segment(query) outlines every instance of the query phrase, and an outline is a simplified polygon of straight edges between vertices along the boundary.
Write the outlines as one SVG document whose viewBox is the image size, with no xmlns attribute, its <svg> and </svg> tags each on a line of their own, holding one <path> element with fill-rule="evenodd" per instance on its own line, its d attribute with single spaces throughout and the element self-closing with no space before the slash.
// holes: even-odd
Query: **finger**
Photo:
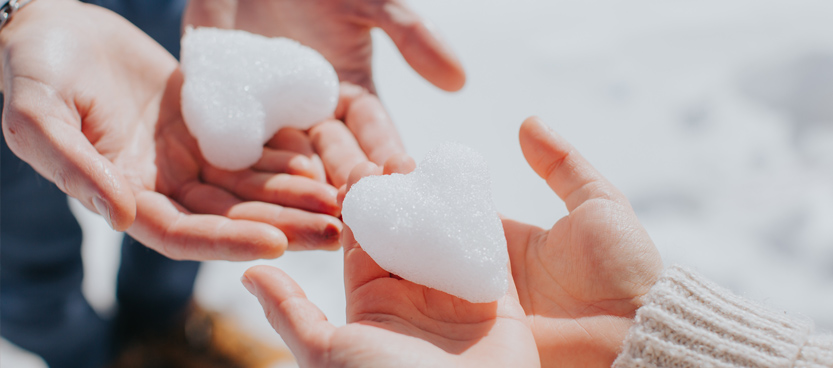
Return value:
<svg viewBox="0 0 833 368">
<path fill-rule="evenodd" d="M 342 206 L 344 197 L 351 187 L 362 178 L 366 176 L 377 175 L 382 175 L 384 170 L 373 163 L 366 161 L 359 164 L 354 167 L 344 185 L 339 189 L 339 205 Z"/>
<path fill-rule="evenodd" d="M 331 186 L 306 177 L 287 174 L 273 174 L 246 170 L 235 172 L 230 172 L 212 167 L 205 167 L 202 172 L 202 178 L 207 182 L 218 186 L 247 201 L 260 201 L 335 216 L 340 215 L 340 208 L 337 203 L 337 190 Z"/>
<path fill-rule="evenodd" d="M 186 209 L 168 197 L 152 191 L 142 191 L 136 195 L 138 211 L 136 221 L 126 232 L 143 244 L 172 259 L 205 260 L 221 260 L 240 261 L 264 258 L 275 258 L 280 256 L 286 248 L 287 240 L 284 234 L 273 226 L 257 222 L 242 220 L 233 220 L 225 217 L 213 215 L 198 215 L 189 213 Z"/>
<path fill-rule="evenodd" d="M 404 146 L 393 123 L 378 97 L 365 89 L 348 83 L 342 83 L 339 105 L 336 112 L 341 114 L 344 122 L 355 137 L 364 153 L 372 162 L 381 165 L 389 158 L 396 154 L 405 153 Z"/>
<path fill-rule="evenodd" d="M 542 241 L 546 241 L 547 231 L 535 226 L 523 223 L 509 219 L 501 218 L 502 223 L 507 244 L 507 248 L 509 257 L 510 269 L 514 282 L 520 289 L 525 290 L 529 289 L 526 285 L 527 280 L 526 276 L 528 271 L 522 266 L 528 263 L 527 252 L 530 249 L 536 249 L 537 242 Z M 524 306 L 528 306 L 530 302 L 528 295 L 519 295 L 519 299 Z"/>
<path fill-rule="evenodd" d="M 524 121 L 520 129 L 520 142 L 523 153 L 528 163 L 538 175 L 545 179 L 551 188 L 565 203 L 570 212 L 581 204 L 590 199 L 602 198 L 627 203 L 623 195 L 585 160 L 567 141 L 541 122 L 537 117 L 530 117 Z"/>
<path fill-rule="evenodd" d="M 425 79 L 442 89 L 448 91 L 456 91 L 462 88 L 465 83 L 465 73 L 459 61 L 451 50 L 434 31 L 433 27 L 423 20 L 415 13 L 401 0 L 391 0 L 384 3 L 382 11 L 377 13 L 376 24 L 388 34 L 410 66 Z"/>
<path fill-rule="evenodd" d="M 352 185 L 359 181 L 363 177 L 373 175 L 382 175 L 383 173 L 381 168 L 370 162 L 366 161 L 354 167 L 344 185 L 339 188 L 338 202 L 339 206 L 343 206 L 343 201 L 346 194 Z"/>
<path fill-rule="evenodd" d="M 361 247 L 355 239 L 349 226 L 345 226 L 342 235 L 341 243 L 344 250 L 344 259 L 345 287 L 348 294 L 360 287 L 375 279 L 390 276 L 390 274 L 379 266 Z M 351 172 L 345 189 L 349 192 L 349 188 L 363 177 L 373 175 L 378 175 L 382 174 L 382 169 L 370 162 L 366 162 L 355 167 Z"/>
<path fill-rule="evenodd" d="M 98 152 L 80 130 L 80 121 L 50 89 L 29 79 L 18 78 L 8 92 L 4 110 L 3 124 L 4 135 L 11 150 L 68 195 L 78 199 L 89 209 L 102 215 L 112 228 L 121 232 L 126 229 L 135 221 L 136 211 L 135 199 L 130 185 L 116 166 Z"/>
<path fill-rule="evenodd" d="M 251 293 L 257 297 L 271 326 L 278 332 L 298 360 L 299 366 L 318 366 L 323 364 L 322 359 L 326 359 L 330 337 L 336 329 L 328 320 L 321 310 L 308 300 L 301 287 L 285 273 L 274 267 L 261 265 L 252 267 L 246 271 L 241 279 L 242 283 Z"/>
<path fill-rule="evenodd" d="M 284 151 L 288 151 L 298 153 L 303 155 L 309 159 L 311 163 L 311 172 L 314 174 L 310 177 L 321 182 L 326 182 L 326 173 L 320 157 L 315 151 L 311 139 L 307 133 L 293 128 L 282 128 L 267 142 L 266 146 L 272 149 Z"/>
<path fill-rule="evenodd" d="M 199 27 L 210 27 L 228 29 L 233 29 L 235 24 L 235 18 L 237 3 L 232 1 L 220 0 L 203 0 L 201 1 L 189 1 L 184 10 L 182 20 L 183 30 L 186 26 Z"/>
<path fill-rule="evenodd" d="M 316 214 L 292 208 L 284 207 L 263 202 L 244 202 L 222 189 L 206 184 L 199 183 L 187 187 L 186 191 L 180 195 L 182 204 L 192 212 L 217 215 L 239 220 L 247 220 L 259 222 L 271 225 L 281 230 L 285 235 L 288 241 L 287 250 L 311 250 L 315 249 L 332 250 L 340 248 L 339 238 L 341 233 L 342 224 L 336 217 L 320 214 Z"/>
<path fill-rule="evenodd" d="M 276 150 L 282 150 L 295 152 L 309 157 L 316 154 L 310 138 L 305 132 L 294 128 L 281 128 L 266 144 L 266 146 Z"/>
<path fill-rule="evenodd" d="M 314 146 L 321 158 L 330 181 L 335 187 L 339 187 L 345 183 L 349 174 L 351 169 L 360 163 L 367 161 L 366 157 L 353 135 L 347 127 L 339 121 L 329 120 L 317 125 L 310 130 L 310 134 Z"/>
<path fill-rule="evenodd" d="M 311 159 L 299 153 L 282 150 L 276 150 L 264 147 L 262 156 L 259 161 L 252 166 L 252 169 L 272 173 L 284 173 L 302 176 L 315 179 L 321 175 Z"/>
<path fill-rule="evenodd" d="M 385 162 L 383 169 L 383 174 L 388 175 L 394 173 L 407 174 L 415 170 L 416 164 L 414 160 L 409 156 L 403 153 L 402 154 L 398 154 L 391 157 Z"/>
</svg>

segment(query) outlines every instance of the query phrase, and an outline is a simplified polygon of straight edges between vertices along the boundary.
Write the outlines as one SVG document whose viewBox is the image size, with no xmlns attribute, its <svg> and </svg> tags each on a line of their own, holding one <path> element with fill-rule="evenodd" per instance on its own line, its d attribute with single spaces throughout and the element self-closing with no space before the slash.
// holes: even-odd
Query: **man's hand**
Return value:
<svg viewBox="0 0 833 368">
<path fill-rule="evenodd" d="M 227 174 L 209 166 L 202 158 L 196 144 L 183 123 L 180 108 L 181 75 L 176 60 L 150 38 L 121 17 L 99 7 L 68 0 L 38 0 L 19 11 L 0 33 L 5 103 L 2 128 L 9 145 L 14 152 L 67 194 L 77 198 L 88 208 L 101 214 L 115 230 L 124 230 L 141 242 L 172 258 L 201 260 L 208 259 L 237 260 L 278 257 L 285 249 L 336 248 L 342 224 L 335 217 L 339 212 L 335 188 L 313 179 L 317 174 L 302 153 L 269 150 L 255 168 Z M 260 172 L 259 168 L 269 172 L 284 171 L 280 174 Z"/>
<path fill-rule="evenodd" d="M 411 67 L 426 79 L 438 87 L 448 91 L 457 91 L 465 84 L 465 75 L 461 65 L 454 55 L 432 30 L 430 25 L 409 9 L 403 0 L 383 0 L 377 1 L 353 0 L 190 0 L 182 23 L 186 25 L 238 29 L 271 37 L 288 37 L 317 50 L 335 67 L 341 81 L 356 84 L 375 94 L 371 66 L 372 46 L 370 30 L 375 27 L 381 28 L 389 35 Z"/>
<path fill-rule="evenodd" d="M 246 272 L 242 282 L 260 301 L 272 326 L 280 333 L 302 367 L 537 367 L 539 363 L 532 334 L 511 283 L 506 295 L 496 302 L 473 304 L 445 293 L 395 277 L 378 266 L 356 242 L 349 228 L 345 228 L 343 243 L 345 258 L 345 285 L 347 301 L 347 325 L 337 328 L 328 322 L 320 310 L 308 300 L 295 282 L 280 270 L 266 266 L 256 266 Z M 385 167 L 384 173 L 412 171 L 414 161 L 397 156 L 390 159 Z M 364 176 L 382 174 L 382 169 L 369 163 L 358 165 L 349 176 L 349 185 Z"/>
<path fill-rule="evenodd" d="M 509 251 L 511 267 L 521 303 L 531 324 L 543 366 L 558 367 L 570 366 L 581 367 L 602 366 L 609 367 L 618 354 L 636 311 L 641 305 L 640 299 L 653 285 L 661 272 L 662 264 L 659 254 L 624 196 L 595 170 L 572 146 L 536 118 L 530 118 L 521 125 L 520 136 L 521 148 L 529 164 L 567 205 L 569 213 L 548 230 L 506 219 L 503 220 Z"/>
</svg>

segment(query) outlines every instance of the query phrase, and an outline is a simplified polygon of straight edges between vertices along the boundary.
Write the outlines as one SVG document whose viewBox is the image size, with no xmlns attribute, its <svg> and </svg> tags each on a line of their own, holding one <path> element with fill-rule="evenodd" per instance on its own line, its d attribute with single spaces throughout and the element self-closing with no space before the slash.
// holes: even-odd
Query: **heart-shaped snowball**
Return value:
<svg viewBox="0 0 833 368">
<path fill-rule="evenodd" d="M 485 160 L 470 148 L 458 144 L 446 143 L 432 150 L 413 173 L 365 177 L 353 185 L 343 201 L 342 217 L 360 245 L 380 267 L 410 281 L 449 293 L 472 302 L 492 302 L 503 296 L 508 288 L 507 272 L 508 252 L 501 222 L 491 198 L 489 173 Z"/>
<path fill-rule="evenodd" d="M 181 66 L 184 77 L 181 99 L 183 117 L 190 132 L 197 140 L 202 154 L 211 165 L 228 170 L 239 170 L 253 165 L 261 157 L 263 145 L 282 127 L 306 129 L 332 115 L 337 104 L 339 88 L 337 75 L 332 66 L 316 51 L 287 38 L 269 38 L 242 31 L 210 28 L 187 29 L 182 41 Z"/>
</svg>

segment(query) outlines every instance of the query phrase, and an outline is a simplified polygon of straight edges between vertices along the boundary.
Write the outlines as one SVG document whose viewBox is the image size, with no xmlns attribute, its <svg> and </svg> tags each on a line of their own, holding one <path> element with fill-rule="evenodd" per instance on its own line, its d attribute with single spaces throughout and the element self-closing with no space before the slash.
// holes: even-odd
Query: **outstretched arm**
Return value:
<svg viewBox="0 0 833 368">
<path fill-rule="evenodd" d="M 293 153 L 277 159 L 270 164 L 286 171 L 277 174 L 247 170 L 232 179 L 206 164 L 181 118 L 179 94 L 183 80 L 175 59 L 146 35 L 124 19 L 100 7 L 67 0 L 36 0 L 17 13 L 0 33 L 5 104 L 2 128 L 10 149 L 70 196 L 78 198 L 86 207 L 102 215 L 114 229 L 124 230 L 146 245 L 170 257 L 181 259 L 226 259 L 235 260 L 278 257 L 288 248 L 336 248 L 341 226 L 335 188 L 306 176 L 314 176 L 280 160 L 292 161 Z"/>
</svg>

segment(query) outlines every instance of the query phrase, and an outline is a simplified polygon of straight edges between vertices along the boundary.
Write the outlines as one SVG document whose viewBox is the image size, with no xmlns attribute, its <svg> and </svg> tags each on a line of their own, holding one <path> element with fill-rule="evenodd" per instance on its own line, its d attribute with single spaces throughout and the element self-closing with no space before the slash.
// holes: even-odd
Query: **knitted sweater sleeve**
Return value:
<svg viewBox="0 0 833 368">
<path fill-rule="evenodd" d="M 784 314 L 768 310 L 759 305 L 735 295 L 685 268 L 675 266 L 666 270 L 658 282 L 645 297 L 644 304 L 637 312 L 634 324 L 626 337 L 622 351 L 614 363 L 615 368 L 650 367 L 833 367 L 833 335 L 813 335 L 811 321 L 789 317 Z"/>
</svg>

